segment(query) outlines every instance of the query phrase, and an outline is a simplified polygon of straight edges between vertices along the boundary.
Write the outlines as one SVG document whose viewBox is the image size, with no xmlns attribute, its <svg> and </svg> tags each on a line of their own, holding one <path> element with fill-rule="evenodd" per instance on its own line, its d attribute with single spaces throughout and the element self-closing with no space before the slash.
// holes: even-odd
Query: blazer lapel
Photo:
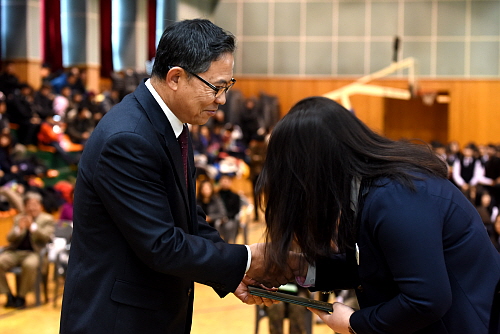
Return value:
<svg viewBox="0 0 500 334">
<path fill-rule="evenodd" d="M 145 85 L 146 78 L 137 88 L 133 93 L 141 105 L 151 123 L 155 129 L 161 143 L 164 148 L 168 158 L 175 169 L 176 182 L 180 190 L 181 189 L 187 211 L 189 212 L 189 216 L 191 216 L 189 201 L 188 190 L 186 187 L 181 151 L 179 144 L 172 128 L 166 116 L 148 89 Z M 191 142 L 189 139 L 189 156 L 192 156 Z M 191 165 L 191 159 L 188 159 L 188 165 Z M 188 168 L 188 176 L 191 175 Z M 190 229 L 192 224 L 190 223 Z"/>
</svg>

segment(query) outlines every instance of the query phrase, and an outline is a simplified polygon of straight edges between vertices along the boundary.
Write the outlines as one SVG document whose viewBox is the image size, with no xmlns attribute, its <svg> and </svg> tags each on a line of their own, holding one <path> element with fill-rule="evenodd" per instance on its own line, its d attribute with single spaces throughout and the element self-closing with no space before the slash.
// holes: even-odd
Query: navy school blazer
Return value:
<svg viewBox="0 0 500 334">
<path fill-rule="evenodd" d="M 398 334 L 411 333 L 430 334 L 463 333 L 487 334 L 495 287 L 500 279 L 500 255 L 493 247 L 477 211 L 456 187 L 447 180 L 425 176 L 423 180 L 414 181 L 417 189 L 413 192 L 396 181 L 380 180 L 364 191 L 364 202 L 359 215 L 359 231 L 356 244 L 359 249 L 356 260 L 355 247 L 346 253 L 317 262 L 316 290 L 327 290 L 343 288 L 355 289 L 361 309 L 351 316 L 350 324 L 357 333 L 370 334 Z"/>
</svg>

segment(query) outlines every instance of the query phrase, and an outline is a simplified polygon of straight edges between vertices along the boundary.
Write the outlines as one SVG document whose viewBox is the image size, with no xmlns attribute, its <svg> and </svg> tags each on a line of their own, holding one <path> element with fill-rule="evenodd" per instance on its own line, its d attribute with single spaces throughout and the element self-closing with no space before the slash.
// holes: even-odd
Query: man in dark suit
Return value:
<svg viewBox="0 0 500 334">
<path fill-rule="evenodd" d="M 206 20 L 190 20 L 176 23 L 165 30 L 159 44 L 151 78 L 141 83 L 136 90 L 103 117 L 87 143 L 80 161 L 74 200 L 74 232 L 63 300 L 60 331 L 65 334 L 74 333 L 190 333 L 194 282 L 212 286 L 221 297 L 231 292 L 248 304 L 264 302 L 249 295 L 244 280 L 245 271 L 248 277 L 263 278 L 263 245 L 234 245 L 225 243 L 216 231 L 206 223 L 204 213 L 195 203 L 195 170 L 191 143 L 183 144 L 181 139 L 187 130 L 186 124 L 204 124 L 225 101 L 225 94 L 235 81 L 232 77 L 235 43 L 233 36 Z M 277 285 L 294 277 L 286 275 L 273 281 Z M 187 156 L 181 151 L 187 147 Z"/>
</svg>

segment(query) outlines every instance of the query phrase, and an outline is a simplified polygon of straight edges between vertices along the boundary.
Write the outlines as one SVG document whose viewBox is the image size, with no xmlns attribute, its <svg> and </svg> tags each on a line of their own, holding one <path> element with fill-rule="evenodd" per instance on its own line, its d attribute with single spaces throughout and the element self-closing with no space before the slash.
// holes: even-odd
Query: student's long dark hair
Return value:
<svg viewBox="0 0 500 334">
<path fill-rule="evenodd" d="M 432 152 L 428 146 L 399 141 L 394 141 L 379 135 L 372 131 L 353 114 L 334 101 L 323 97 L 311 97 L 298 102 L 290 111 L 275 127 L 270 138 L 266 159 L 257 183 L 258 205 L 264 206 L 267 227 L 266 238 L 268 242 L 266 251 L 269 270 L 278 270 L 287 260 L 289 251 L 295 243 L 304 254 L 308 262 L 315 261 L 332 253 L 334 245 L 341 252 L 345 251 L 355 238 L 356 225 L 350 205 L 351 183 L 353 177 L 371 180 L 387 176 L 414 190 L 412 171 L 447 178 L 447 170 L 445 164 Z"/>
</svg>

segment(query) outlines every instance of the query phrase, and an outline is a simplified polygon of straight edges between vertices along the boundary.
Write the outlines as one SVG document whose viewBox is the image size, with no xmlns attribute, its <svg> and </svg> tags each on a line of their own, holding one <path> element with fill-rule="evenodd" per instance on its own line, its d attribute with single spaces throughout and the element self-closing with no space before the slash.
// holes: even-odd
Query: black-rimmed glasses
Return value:
<svg viewBox="0 0 500 334">
<path fill-rule="evenodd" d="M 236 81 L 233 77 L 230 81 L 229 85 L 224 87 L 218 87 L 212 84 L 198 75 L 183 68 L 184 67 L 178 66 L 182 68 L 186 71 L 186 72 L 194 76 L 204 83 L 206 85 L 212 89 L 215 93 L 215 98 L 221 97 L 220 96 L 224 93 L 226 93 L 229 89 L 233 87 Z M 170 66 L 170 68 L 174 67 L 175 66 Z"/>
</svg>

